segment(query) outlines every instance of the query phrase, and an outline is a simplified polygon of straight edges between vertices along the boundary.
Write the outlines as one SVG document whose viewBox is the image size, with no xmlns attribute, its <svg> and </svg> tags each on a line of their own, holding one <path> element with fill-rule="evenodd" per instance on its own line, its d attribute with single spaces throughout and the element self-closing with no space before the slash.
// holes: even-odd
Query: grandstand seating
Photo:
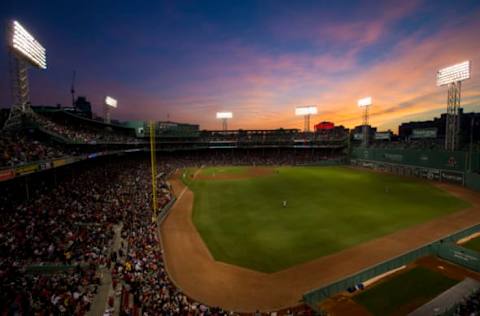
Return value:
<svg viewBox="0 0 480 316">
<path fill-rule="evenodd" d="M 118 290 L 122 315 L 223 315 L 230 314 L 218 308 L 213 308 L 191 300 L 171 283 L 165 270 L 156 225 L 151 222 L 149 170 L 147 161 L 140 157 L 134 157 L 118 161 L 99 160 L 90 165 L 72 167 L 56 185 L 44 187 L 43 182 L 38 183 L 43 190 L 35 190 L 30 200 L 15 199 L 5 196 L 0 202 L 0 313 L 37 314 L 42 312 L 58 315 L 83 315 L 90 309 L 101 284 L 100 271 L 111 271 L 114 288 Z M 161 159 L 158 164 L 160 177 L 158 187 L 159 207 L 166 205 L 173 198 L 163 177 L 176 168 L 190 165 L 205 164 L 207 160 L 189 157 L 182 159 L 172 156 Z M 122 247 L 115 251 L 111 250 L 115 238 L 120 238 Z M 309 309 L 303 308 L 294 315 L 308 315 Z M 120 237 L 114 235 L 115 227 L 121 227 Z M 13 194 L 19 194 L 16 190 L 4 191 Z"/>
<path fill-rule="evenodd" d="M 55 133 L 68 140 L 75 143 L 98 144 L 105 143 L 116 144 L 114 143 L 121 144 L 138 143 L 139 140 L 124 133 L 115 133 L 105 128 L 100 128 L 96 127 L 91 124 L 83 124 L 75 126 L 70 126 L 63 123 L 59 120 L 55 120 L 43 115 L 36 115 L 35 120 L 38 125 L 47 131 Z"/>
<path fill-rule="evenodd" d="M 9 134 L 5 133 L 0 136 L 0 167 L 9 167 L 26 164 L 30 162 L 48 160 L 61 157 L 65 154 L 61 148 L 50 143 L 40 142 L 30 137 L 25 133 Z"/>
</svg>

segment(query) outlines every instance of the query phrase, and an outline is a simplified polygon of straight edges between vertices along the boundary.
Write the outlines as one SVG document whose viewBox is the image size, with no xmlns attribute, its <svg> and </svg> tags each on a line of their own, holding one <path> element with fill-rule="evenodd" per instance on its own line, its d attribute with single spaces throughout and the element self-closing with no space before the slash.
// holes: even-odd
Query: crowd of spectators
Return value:
<svg viewBox="0 0 480 316">
<path fill-rule="evenodd" d="M 72 177 L 47 193 L 39 194 L 32 200 L 17 204 L 2 202 L 0 206 L 0 314 L 14 311 L 19 315 L 30 315 L 32 311 L 39 311 L 39 315 L 82 315 L 87 310 L 99 283 L 97 267 L 106 263 L 108 256 L 108 251 L 113 235 L 112 226 L 121 220 L 121 206 L 118 202 L 116 187 L 122 184 L 115 181 L 123 170 L 118 166 L 102 170 L 95 168 L 86 171 L 79 177 Z M 44 268 L 49 273 L 42 273 Z"/>
<path fill-rule="evenodd" d="M 212 166 L 235 165 L 255 166 L 310 165 L 321 164 L 325 162 L 333 163 L 342 161 L 343 155 L 338 151 L 328 150 L 330 151 L 279 149 L 253 150 L 223 150 L 213 150 L 193 152 L 169 153 L 168 159 L 173 163 L 181 163 L 187 166 L 201 167 L 203 165 Z"/>
<path fill-rule="evenodd" d="M 116 180 L 120 185 L 115 185 L 116 203 L 121 206 L 119 221 L 123 222 L 121 234 L 123 246 L 117 251 L 110 254 L 109 261 L 114 287 L 120 284 L 123 295 L 133 296 L 133 306 L 121 306 L 121 314 L 128 315 L 141 311 L 141 315 L 224 315 L 228 313 L 192 301 L 184 295 L 171 283 L 165 270 L 158 235 L 158 227 L 156 223 L 152 222 L 151 199 L 148 189 L 150 184 L 149 170 L 145 164 L 141 164 L 137 167 L 128 168 L 127 172 L 120 174 Z M 163 175 L 158 182 L 159 208 L 171 201 L 172 197 L 167 183 L 163 179 L 174 167 L 168 162 L 162 162 L 159 172 Z"/>
<path fill-rule="evenodd" d="M 34 117 L 37 123 L 46 130 L 59 135 L 69 140 L 77 143 L 94 144 L 135 144 L 141 142 L 134 137 L 116 132 L 110 131 L 106 128 L 95 128 L 87 124 L 81 125 L 69 126 L 53 120 L 45 116 L 39 114 Z"/>
<path fill-rule="evenodd" d="M 93 166 L 65 179 L 51 190 L 37 193 L 30 201 L 0 204 L 0 314 L 15 315 L 83 315 L 89 310 L 101 283 L 99 268 L 103 267 L 111 271 L 114 288 L 120 287 L 122 296 L 132 297 L 133 305 L 121 309 L 121 315 L 232 315 L 233 313 L 192 301 L 171 283 L 165 269 L 161 248 L 158 238 L 158 225 L 152 221 L 149 170 L 147 161 L 125 161 Z M 182 158 L 159 158 L 159 172 L 161 176 L 158 182 L 159 208 L 169 203 L 172 198 L 165 176 L 180 167 L 208 164 L 210 160 L 205 159 L 194 161 L 188 157 Z M 121 225 L 122 248 L 112 253 L 115 228 Z"/>
<path fill-rule="evenodd" d="M 477 290 L 471 295 L 456 306 L 455 307 L 453 313 L 451 313 L 451 315 L 456 316 L 476 316 L 480 315 L 480 290 Z"/>
<path fill-rule="evenodd" d="M 53 159 L 64 155 L 63 151 L 56 147 L 45 144 L 31 139 L 22 133 L 12 134 L 2 133 L 0 136 L 0 168 L 5 167 L 11 167 L 26 164 L 30 162 Z"/>
<path fill-rule="evenodd" d="M 79 265 L 70 271 L 59 271 L 46 274 L 29 272 L 24 268 L 20 268 L 13 266 L 9 268 L 2 267 L 0 278 L 1 282 L 1 296 L 0 310 L 3 315 L 84 315 L 90 308 L 91 302 L 99 284 L 99 278 L 94 268 L 81 268 Z"/>
<path fill-rule="evenodd" d="M 125 242 L 125 246 L 112 256 L 112 275 L 115 283 L 123 284 L 123 293 L 133 297 L 133 306 L 124 309 L 125 315 L 134 314 L 140 310 L 142 315 L 186 315 L 193 316 L 200 315 L 204 316 L 213 315 L 236 315 L 236 313 L 225 311 L 220 308 L 210 307 L 190 299 L 186 296 L 170 281 L 164 265 L 163 256 L 158 237 L 158 225 L 151 222 L 150 195 L 146 194 L 143 188 L 148 187 L 149 181 L 146 169 L 137 169 L 129 181 L 122 181 L 125 189 L 136 193 L 132 195 L 128 194 L 129 200 L 122 201 L 129 220 L 123 221 L 122 238 Z M 168 183 L 164 180 L 166 176 L 175 170 L 187 166 L 205 165 L 208 161 L 204 159 L 194 161 L 186 157 L 182 159 L 169 157 L 159 160 L 160 170 L 165 176 L 160 178 L 159 184 L 159 192 L 164 192 L 160 197 L 159 207 L 163 207 L 172 200 Z M 301 313 L 289 312 L 285 315 L 310 315 L 303 308 Z"/>
<path fill-rule="evenodd" d="M 348 134 L 346 129 L 339 129 L 325 130 L 313 132 L 302 132 L 296 129 L 280 130 L 271 130 L 245 131 L 245 130 L 221 132 L 217 131 L 204 131 L 200 134 L 201 142 L 213 144 L 232 143 L 240 145 L 268 145 L 272 146 L 276 145 L 280 146 L 290 145 L 294 143 L 328 143 L 332 145 L 346 142 L 348 138 Z"/>
</svg>

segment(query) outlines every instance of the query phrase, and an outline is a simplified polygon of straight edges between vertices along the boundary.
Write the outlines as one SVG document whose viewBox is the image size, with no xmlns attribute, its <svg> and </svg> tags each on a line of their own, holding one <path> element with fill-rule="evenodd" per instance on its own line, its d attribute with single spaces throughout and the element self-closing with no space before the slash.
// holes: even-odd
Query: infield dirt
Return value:
<svg viewBox="0 0 480 316">
<path fill-rule="evenodd" d="M 194 195 L 183 183 L 177 174 L 170 181 L 177 199 L 168 216 L 161 225 L 161 237 L 167 271 L 172 281 L 188 296 L 200 302 L 213 306 L 219 306 L 225 309 L 239 312 L 268 311 L 282 309 L 299 304 L 305 292 L 322 286 L 365 268 L 403 253 L 479 222 L 480 218 L 480 197 L 476 193 L 460 187 L 444 184 L 436 184 L 441 188 L 449 191 L 453 194 L 470 202 L 473 206 L 465 210 L 453 213 L 416 226 L 401 230 L 396 232 L 329 255 L 270 274 L 247 269 L 214 260 L 192 221 L 192 214 Z M 255 176 L 254 172 L 249 176 Z"/>
</svg>

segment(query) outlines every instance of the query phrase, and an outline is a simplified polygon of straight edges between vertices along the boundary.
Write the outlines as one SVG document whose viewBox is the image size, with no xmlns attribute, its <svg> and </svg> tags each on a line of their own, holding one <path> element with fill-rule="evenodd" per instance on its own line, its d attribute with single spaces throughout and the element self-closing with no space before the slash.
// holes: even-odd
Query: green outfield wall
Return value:
<svg viewBox="0 0 480 316">
<path fill-rule="evenodd" d="M 445 258 L 455 258 L 455 255 L 462 257 L 455 253 L 457 246 L 453 245 L 454 242 L 467 236 L 469 236 L 480 231 L 480 224 L 478 224 L 459 231 L 433 242 L 386 261 L 385 261 L 322 287 L 308 292 L 303 295 L 304 302 L 318 312 L 321 312 L 319 305 L 325 299 L 364 282 L 372 278 L 410 263 L 421 257 L 429 255 L 436 255 L 442 253 Z M 459 263 L 464 261 L 465 256 L 462 258 L 457 258 Z M 470 260 L 471 265 L 477 264 Z"/>
<path fill-rule="evenodd" d="M 372 169 L 377 171 L 388 172 L 403 176 L 413 176 L 433 180 L 452 183 L 466 186 L 472 189 L 480 191 L 480 152 L 476 151 L 472 152 L 460 151 L 452 152 L 440 150 L 389 149 L 354 147 L 351 152 L 350 161 L 351 165 Z"/>
<path fill-rule="evenodd" d="M 440 150 L 424 150 L 402 149 L 389 149 L 367 148 L 357 147 L 352 149 L 351 159 L 371 160 L 375 161 L 420 167 L 455 171 L 464 172 L 468 164 L 469 157 L 468 152 L 461 151 L 451 152 Z M 478 153 L 475 156 L 475 167 L 478 168 Z"/>
<path fill-rule="evenodd" d="M 437 254 L 440 257 L 444 259 L 477 272 L 480 272 L 480 253 L 474 250 L 473 250 L 459 246 L 452 242 L 448 242 L 450 243 L 445 243 L 438 247 Z"/>
<path fill-rule="evenodd" d="M 467 173 L 466 176 L 466 186 L 475 190 L 476 190 L 480 191 L 480 174 L 478 173 Z"/>
</svg>

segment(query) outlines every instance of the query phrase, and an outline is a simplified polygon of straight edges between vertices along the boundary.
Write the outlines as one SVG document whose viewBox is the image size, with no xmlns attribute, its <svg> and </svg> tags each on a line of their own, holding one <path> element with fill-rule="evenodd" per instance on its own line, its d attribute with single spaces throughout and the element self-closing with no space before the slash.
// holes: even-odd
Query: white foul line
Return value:
<svg viewBox="0 0 480 316">
<path fill-rule="evenodd" d="M 177 198 L 177 201 L 179 201 L 182 197 L 188 188 L 188 186 L 185 186 L 184 188 Z M 193 181 L 195 179 L 198 174 L 201 170 L 199 169 L 194 173 L 193 177 Z"/>
</svg>

